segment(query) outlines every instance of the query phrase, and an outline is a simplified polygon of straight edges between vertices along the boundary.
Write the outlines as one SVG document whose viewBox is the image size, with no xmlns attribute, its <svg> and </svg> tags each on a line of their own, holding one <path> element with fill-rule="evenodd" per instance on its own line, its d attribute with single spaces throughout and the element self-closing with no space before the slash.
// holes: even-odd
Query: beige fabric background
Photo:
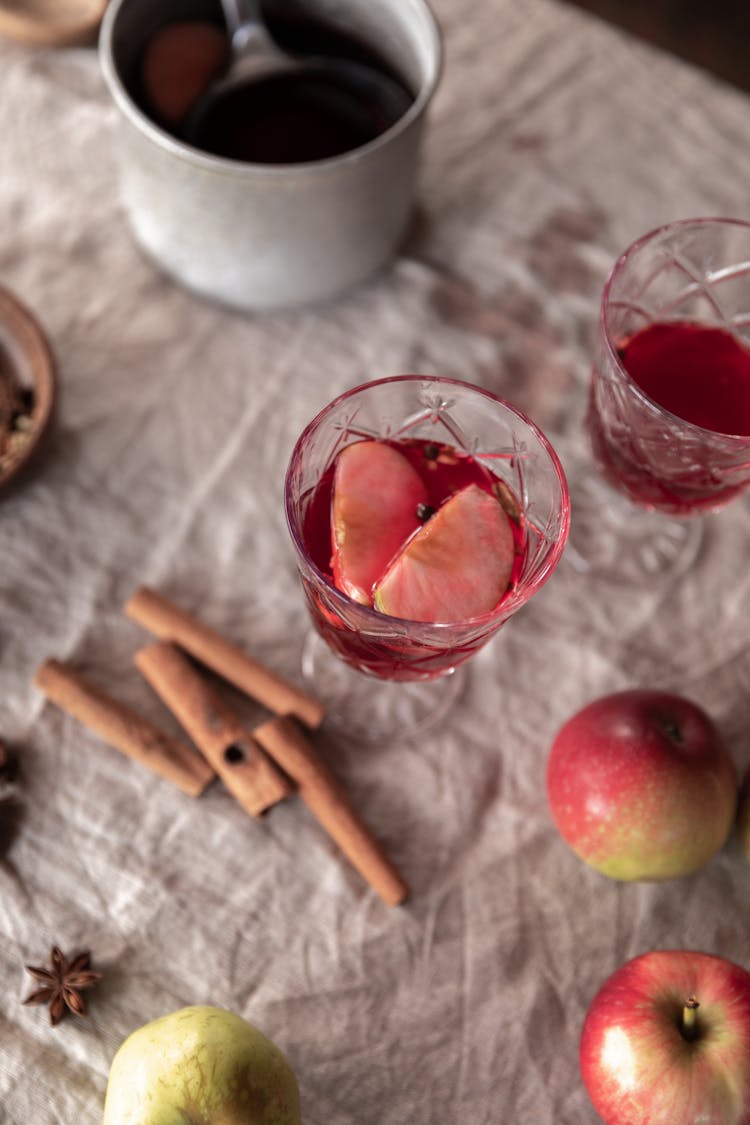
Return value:
<svg viewBox="0 0 750 1125">
<path fill-rule="evenodd" d="M 170 722 L 131 665 L 144 634 L 121 615 L 124 600 L 141 581 L 156 585 L 284 673 L 295 678 L 306 620 L 280 504 L 284 467 L 300 427 L 334 394 L 371 377 L 416 370 L 463 377 L 513 398 L 549 432 L 570 473 L 574 504 L 589 475 L 581 426 L 598 294 L 612 259 L 632 238 L 664 220 L 698 214 L 747 215 L 750 176 L 750 116 L 747 98 L 552 0 L 434 0 L 446 39 L 446 71 L 430 123 L 416 223 L 401 256 L 389 271 L 328 308 L 261 317 L 237 315 L 200 301 L 167 281 L 135 247 L 117 201 L 116 120 L 91 51 L 36 52 L 0 43 L 0 280 L 38 312 L 58 356 L 61 394 L 58 426 L 31 482 L 0 502 L 0 734 L 19 749 L 18 817 L 0 862 L 0 1118 L 4 1125 L 93 1125 L 100 1120 L 109 1064 L 120 1041 L 142 1022 L 187 1003 L 208 1002 L 232 1008 L 260 1026 L 286 1050 L 300 1080 L 305 1125 L 436 1125 L 447 1122 L 594 1125 L 596 1118 L 577 1075 L 577 1038 L 586 1006 L 600 982 L 625 958 L 653 947 L 694 946 L 750 963 L 746 941 L 750 871 L 734 842 L 696 877 L 663 886 L 617 885 L 583 868 L 557 837 L 545 809 L 544 760 L 554 731 L 573 710 L 600 693 L 643 683 L 691 694 L 718 719 L 740 767 L 748 760 L 750 649 L 747 635 L 749 502 L 708 519 L 693 564 L 671 580 L 633 588 L 579 574 L 568 557 L 547 587 L 474 662 L 461 704 L 440 731 L 421 741 L 366 749 L 321 736 L 318 743 L 414 888 L 409 906 L 389 911 L 349 868 L 299 804 L 289 804 L 256 824 L 217 786 L 195 803 L 115 753 L 42 700 L 31 684 L 34 670 L 48 655 L 66 659 L 157 720 Z M 107 978 L 91 996 L 91 1018 L 49 1029 L 44 1010 L 19 1005 L 31 985 L 22 964 L 43 961 L 53 940 L 69 952 L 87 946 Z"/>
</svg>

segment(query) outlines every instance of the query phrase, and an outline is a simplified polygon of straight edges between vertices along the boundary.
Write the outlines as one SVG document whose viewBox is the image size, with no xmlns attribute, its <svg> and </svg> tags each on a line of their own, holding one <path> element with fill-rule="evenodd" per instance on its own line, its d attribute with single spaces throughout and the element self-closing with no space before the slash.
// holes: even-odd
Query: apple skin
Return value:
<svg viewBox="0 0 750 1125">
<path fill-rule="evenodd" d="M 702 867 L 725 843 L 736 817 L 738 782 L 734 763 L 714 723 L 701 708 L 676 694 L 635 688 L 599 698 L 573 715 L 556 734 L 549 754 L 546 779 L 548 803 L 554 823 L 565 841 L 584 862 L 603 874 L 624 881 L 656 881 L 687 875 Z"/>
<path fill-rule="evenodd" d="M 625 963 L 606 981 L 590 1005 L 581 1034 L 579 1056 L 582 1079 L 594 1106 L 606 1125 L 750 1125 L 750 973 L 730 961 L 706 953 L 666 950 L 648 952 Z M 687 1039 L 680 1028 L 683 1006 L 690 997 L 697 1000 L 694 1038 Z"/>
<path fill-rule="evenodd" d="M 300 1125 L 299 1093 L 296 1078 L 285 1056 L 273 1042 L 237 1014 L 210 1006 L 191 1006 L 148 1023 L 131 1034 L 118 1049 L 111 1066 L 104 1108 L 104 1125 L 219 1125 Z"/>
</svg>

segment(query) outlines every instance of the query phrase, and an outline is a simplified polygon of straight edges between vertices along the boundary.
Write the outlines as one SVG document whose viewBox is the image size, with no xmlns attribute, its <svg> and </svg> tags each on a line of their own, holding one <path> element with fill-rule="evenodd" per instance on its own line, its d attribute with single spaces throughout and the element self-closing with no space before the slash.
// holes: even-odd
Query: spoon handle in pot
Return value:
<svg viewBox="0 0 750 1125">
<path fill-rule="evenodd" d="M 237 53 L 243 53 L 249 49 L 261 50 L 265 53 L 277 52 L 278 50 L 266 27 L 261 8 L 260 0 L 221 0 L 225 20 L 233 50 Z"/>
</svg>

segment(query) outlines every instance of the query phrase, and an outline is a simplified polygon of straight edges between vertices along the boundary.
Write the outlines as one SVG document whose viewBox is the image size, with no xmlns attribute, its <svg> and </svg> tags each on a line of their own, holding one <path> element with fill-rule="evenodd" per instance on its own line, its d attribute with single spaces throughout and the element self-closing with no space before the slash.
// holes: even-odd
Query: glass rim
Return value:
<svg viewBox="0 0 750 1125">
<path fill-rule="evenodd" d="M 548 457 L 558 485 L 560 497 L 560 533 L 552 545 L 542 570 L 530 585 L 533 592 L 541 588 L 556 569 L 565 547 L 569 533 L 571 506 L 568 482 L 560 457 L 540 427 L 523 411 L 507 400 L 475 384 L 456 378 L 423 374 L 402 374 L 372 380 L 355 386 L 335 397 L 310 420 L 296 440 L 290 456 L 284 482 L 284 506 L 287 525 L 296 551 L 332 595 L 348 607 L 355 606 L 365 619 L 370 618 L 381 626 L 385 620 L 391 620 L 394 624 L 440 634 L 452 630 L 471 629 L 505 619 L 509 606 L 512 613 L 529 599 L 530 593 L 520 599 L 515 596 L 517 591 L 513 590 L 492 610 L 485 614 L 452 622 L 426 622 L 384 614 L 373 607 L 356 602 L 332 583 L 329 575 L 323 572 L 309 556 L 299 528 L 291 513 L 290 486 L 291 476 L 300 458 L 305 442 L 330 412 L 357 394 L 378 387 L 398 383 L 436 383 L 472 391 L 507 410 L 530 430 Z"/>
<path fill-rule="evenodd" d="M 619 274 L 642 249 L 660 236 L 692 227 L 699 228 L 709 226 L 743 228 L 750 236 L 750 221 L 738 218 L 715 216 L 701 216 L 670 221 L 649 230 L 630 243 L 616 259 L 606 278 L 601 297 L 599 312 L 600 331 L 606 347 L 607 355 L 624 379 L 629 388 L 640 401 L 650 406 L 661 415 L 674 420 L 689 432 L 715 441 L 719 439 L 739 449 L 750 445 L 750 435 L 728 433 L 704 427 L 690 421 L 671 411 L 646 394 L 631 376 L 621 361 L 609 331 L 606 318 L 609 307 L 612 287 Z"/>
</svg>

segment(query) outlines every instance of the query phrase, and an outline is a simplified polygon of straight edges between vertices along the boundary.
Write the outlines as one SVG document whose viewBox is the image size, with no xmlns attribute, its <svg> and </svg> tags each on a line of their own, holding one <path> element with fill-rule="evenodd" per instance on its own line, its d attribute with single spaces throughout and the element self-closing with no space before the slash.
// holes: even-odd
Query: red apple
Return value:
<svg viewBox="0 0 750 1125">
<path fill-rule="evenodd" d="M 750 1125 L 750 974 L 732 962 L 704 953 L 681 951 L 651 951 L 624 964 L 605 983 L 590 1005 L 580 1039 L 580 1063 L 582 1078 L 596 1110 L 606 1125 Z"/>
<path fill-rule="evenodd" d="M 620 880 L 660 880 L 686 875 L 703 866 L 723 845 L 733 825 L 737 806 L 737 776 L 731 757 L 714 723 L 702 709 L 680 696 L 660 691 L 629 690 L 600 698 L 573 715 L 558 732 L 552 744 L 547 767 L 547 795 L 552 818 L 564 839 L 581 859 L 600 872 Z"/>
</svg>

